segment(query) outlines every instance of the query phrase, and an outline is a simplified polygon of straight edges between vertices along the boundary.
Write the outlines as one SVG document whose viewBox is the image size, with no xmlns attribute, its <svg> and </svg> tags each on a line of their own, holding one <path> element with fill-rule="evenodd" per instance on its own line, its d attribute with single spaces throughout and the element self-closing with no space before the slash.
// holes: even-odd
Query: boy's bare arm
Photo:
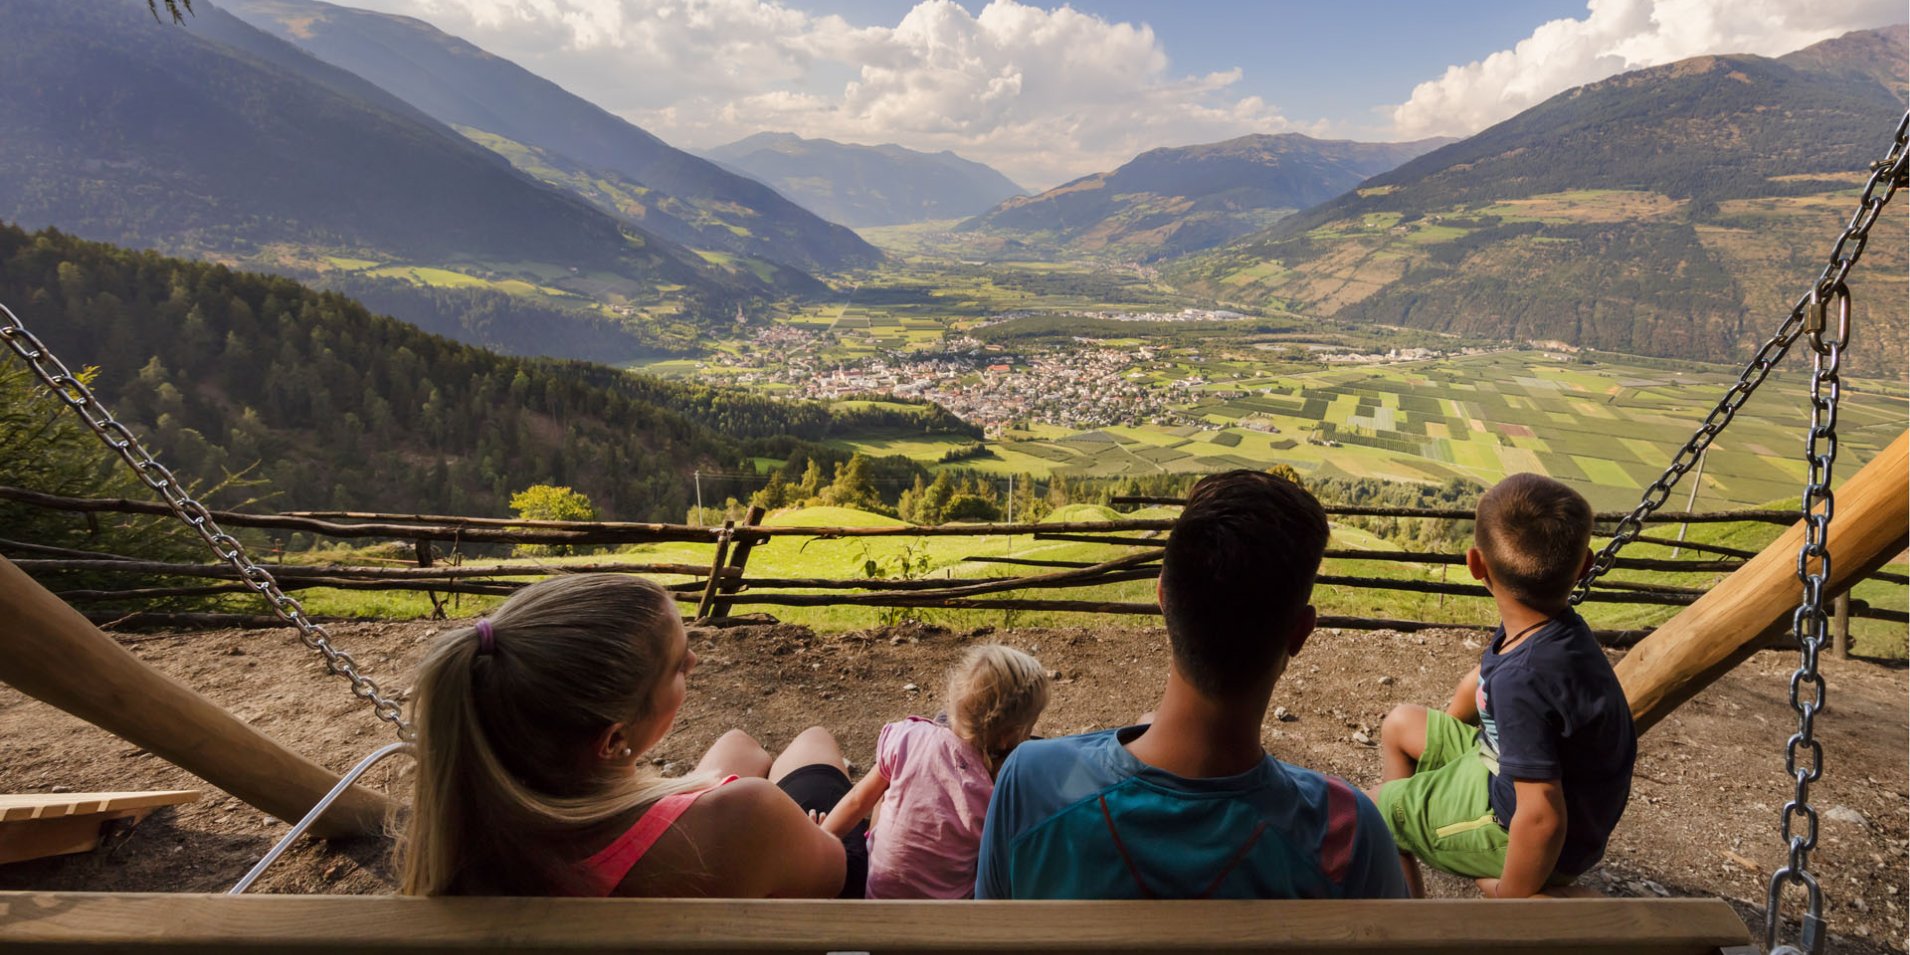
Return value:
<svg viewBox="0 0 1910 955">
<path fill-rule="evenodd" d="M 1562 786 L 1559 780 L 1535 781 L 1514 779 L 1517 807 L 1509 829 L 1509 838 L 1504 870 L 1496 886 L 1482 886 L 1490 897 L 1513 899 L 1531 897 L 1543 890 L 1557 863 L 1566 836 L 1566 817 Z"/>
<path fill-rule="evenodd" d="M 1447 714 L 1467 724 L 1476 724 L 1480 721 L 1477 706 L 1477 690 L 1480 678 L 1480 667 L 1474 667 L 1459 683 L 1446 710 Z"/>
<path fill-rule="evenodd" d="M 872 767 L 831 810 L 818 821 L 822 828 L 839 838 L 848 834 L 859 823 L 870 816 L 889 786 L 889 781 L 879 770 Z"/>
</svg>

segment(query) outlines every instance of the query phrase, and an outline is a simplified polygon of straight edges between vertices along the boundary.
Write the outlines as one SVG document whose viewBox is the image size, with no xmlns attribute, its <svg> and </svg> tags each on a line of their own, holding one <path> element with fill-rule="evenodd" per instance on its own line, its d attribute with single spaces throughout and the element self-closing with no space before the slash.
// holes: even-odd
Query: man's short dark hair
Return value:
<svg viewBox="0 0 1910 955">
<path fill-rule="evenodd" d="M 1581 494 L 1559 481 L 1538 474 L 1524 473 L 1507 477 L 1484 494 L 1479 501 L 1473 540 L 1485 559 L 1493 584 L 1524 605 L 1539 610 L 1562 609 L 1578 578 L 1593 528 L 1593 509 Z"/>
<path fill-rule="evenodd" d="M 1237 470 L 1206 477 L 1194 486 L 1166 545 L 1161 578 L 1163 611 L 1176 662 L 1183 676 L 1203 693 L 1223 697 L 1259 686 L 1287 654 L 1287 629 L 1307 605 L 1330 532 L 1325 512 L 1311 494 L 1292 481 L 1259 471 Z"/>
</svg>

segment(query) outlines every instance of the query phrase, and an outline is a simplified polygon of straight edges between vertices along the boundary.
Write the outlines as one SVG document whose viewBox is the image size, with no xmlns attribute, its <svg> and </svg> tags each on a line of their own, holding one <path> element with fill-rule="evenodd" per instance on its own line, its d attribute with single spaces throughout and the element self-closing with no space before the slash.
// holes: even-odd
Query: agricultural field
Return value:
<svg viewBox="0 0 1910 955">
<path fill-rule="evenodd" d="M 991 455 L 950 466 L 994 472 L 1098 477 L 1211 471 L 1282 463 L 1311 476 L 1439 483 L 1457 478 L 1487 484 L 1516 471 L 1544 473 L 1572 484 L 1601 508 L 1627 507 L 1652 482 L 1735 377 L 1715 367 L 1634 364 L 1600 355 L 1591 365 L 1544 352 L 1509 351 L 1437 360 L 1272 373 L 1235 361 L 1150 370 L 1163 386 L 1194 372 L 1208 383 L 1188 390 L 1183 423 L 1125 425 L 1078 432 L 1042 424 L 1005 432 L 990 444 Z M 1759 505 L 1797 496 L 1805 471 L 1801 461 L 1807 379 L 1796 371 L 1773 375 L 1709 452 L 1701 480 L 1684 482 L 1677 503 L 1695 483 L 1698 509 Z M 1906 418 L 1902 384 L 1848 381 L 1840 415 L 1840 473 L 1848 474 L 1904 429 Z M 917 438 L 899 452 L 929 464 L 958 442 Z M 877 442 L 846 442 L 876 453 Z"/>
</svg>

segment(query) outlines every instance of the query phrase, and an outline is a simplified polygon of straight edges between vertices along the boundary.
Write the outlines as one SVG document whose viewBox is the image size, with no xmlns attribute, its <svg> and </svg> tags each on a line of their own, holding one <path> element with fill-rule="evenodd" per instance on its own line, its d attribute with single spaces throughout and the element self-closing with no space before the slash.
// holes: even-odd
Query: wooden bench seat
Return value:
<svg viewBox="0 0 1910 955">
<path fill-rule="evenodd" d="M 1748 943 L 1747 929 L 1727 903 L 1700 899 L 1587 899 L 1505 902 L 1483 900 L 1268 902 L 874 902 L 503 898 L 419 899 L 390 896 L 238 896 L 0 892 L 0 952 L 28 952 L 407 953 L 503 949 L 533 952 L 860 952 L 881 953 L 1171 951 L 1457 953 L 1624 953 L 1628 955 L 1710 955 Z"/>
</svg>

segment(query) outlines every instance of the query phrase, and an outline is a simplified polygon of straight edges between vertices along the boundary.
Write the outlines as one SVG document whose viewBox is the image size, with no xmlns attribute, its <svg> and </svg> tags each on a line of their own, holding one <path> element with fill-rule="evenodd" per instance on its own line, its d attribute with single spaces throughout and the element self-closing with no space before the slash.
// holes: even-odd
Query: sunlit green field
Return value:
<svg viewBox="0 0 1910 955">
<path fill-rule="evenodd" d="M 1031 535 L 973 537 L 893 537 L 825 540 L 779 537 L 754 549 L 747 564 L 748 578 L 861 579 L 869 576 L 961 579 L 1036 574 L 1047 570 L 986 563 L 985 556 L 1074 561 L 1103 561 L 1135 551 L 1114 545 L 1037 540 Z M 827 630 L 853 629 L 910 619 L 956 626 L 1107 626 L 1113 617 L 1076 613 L 896 609 L 845 606 L 791 607 L 750 603 L 746 592 L 738 596 L 733 613 L 766 612 L 781 620 Z M 1315 590 L 1315 603 L 1322 614 L 1443 622 L 1464 626 L 1490 626 L 1497 622 L 1488 598 L 1406 592 L 1323 584 Z M 432 607 L 424 595 L 314 590 L 301 592 L 310 612 L 322 615 L 393 618 L 429 616 Z M 1328 559 L 1323 575 L 1468 583 L 1462 566 L 1370 560 Z M 707 564 L 713 559 L 712 544 L 668 543 L 625 548 L 618 553 L 540 559 L 523 563 L 566 564 L 609 562 Z M 1589 602 L 1581 610 L 1595 628 L 1628 629 L 1657 625 L 1676 613 L 1677 607 Z M 894 519 L 843 508 L 804 508 L 775 513 L 765 523 L 778 526 L 900 526 Z M 1144 580 L 1085 588 L 1027 591 L 989 596 L 1141 602 L 1153 601 L 1154 581 Z M 1852 620 L 1853 650 L 1863 655 L 1903 657 L 1906 628 L 1887 621 Z M 1691 525 L 1689 539 L 1745 549 L 1760 549 L 1781 531 L 1771 525 Z M 1612 580 L 1708 588 L 1722 573 L 1679 574 L 1615 570 Z M 1903 585 L 1869 581 L 1856 587 L 1854 596 L 1874 606 L 1904 610 L 1910 594 Z M 1172 516 L 1174 508 L 1155 508 L 1120 516 L 1104 508 L 1077 505 L 1056 512 L 1049 521 Z M 1394 551 L 1399 548 L 1359 529 L 1336 524 L 1333 548 Z M 495 607 L 500 598 L 462 597 L 447 608 L 456 616 L 472 616 Z M 1670 558 L 1670 548 L 1636 543 L 1625 551 L 1626 556 Z M 1157 616 L 1124 618 L 1135 625 L 1157 624 Z M 697 595 L 683 597 L 685 614 L 694 613 Z M 682 583 L 687 577 L 658 577 L 664 583 Z M 1907 568 L 1900 563 L 1887 568 L 1900 574 Z M 1670 537 L 1676 531 L 1662 527 L 1657 533 Z"/>
</svg>

